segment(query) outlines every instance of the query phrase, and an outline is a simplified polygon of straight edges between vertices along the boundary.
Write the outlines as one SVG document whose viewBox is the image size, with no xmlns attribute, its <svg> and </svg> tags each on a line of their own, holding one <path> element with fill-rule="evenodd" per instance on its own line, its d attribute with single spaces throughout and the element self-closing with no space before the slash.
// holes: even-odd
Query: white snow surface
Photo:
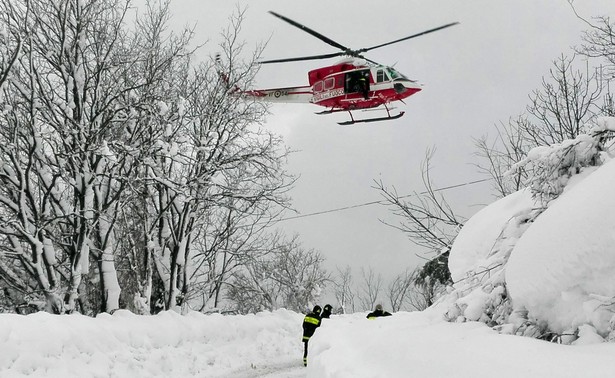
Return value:
<svg viewBox="0 0 615 378">
<path fill-rule="evenodd" d="M 493 203 L 479 211 L 468 220 L 456 238 L 449 257 L 449 268 L 454 283 L 460 281 L 477 268 L 488 265 L 487 261 L 494 251 L 496 243 L 509 221 L 519 214 L 530 210 L 536 206 L 529 190 L 525 189 L 512 194 Z"/>
<path fill-rule="evenodd" d="M 615 279 L 615 210 L 615 162 L 604 152 L 605 164 L 597 169 L 585 167 L 565 181 L 562 194 L 541 214 L 527 189 L 495 202 L 472 217 L 464 226 L 451 249 L 449 264 L 455 284 L 437 304 L 422 312 L 399 312 L 390 317 L 367 320 L 364 313 L 337 315 L 325 320 L 310 342 L 309 367 L 302 367 L 301 323 L 304 315 L 285 310 L 243 316 L 193 313 L 182 315 L 169 311 L 153 316 L 136 315 L 124 310 L 91 318 L 83 315 L 52 315 L 44 312 L 27 315 L 0 314 L 0 378 L 39 377 L 132 377 L 285 377 L 353 378 L 406 377 L 508 378 L 565 377 L 603 378 L 615 376 L 615 357 L 615 338 Z M 544 322 L 565 345 L 510 334 L 531 335 Z M 601 127 L 615 129 L 615 121 L 610 120 Z M 501 322 L 494 328 L 485 325 L 495 319 Z M 533 152 L 539 155 L 552 153 L 543 148 Z"/>
<path fill-rule="evenodd" d="M 615 197 L 612 192 L 615 185 L 615 161 L 611 160 L 558 197 L 535 221 L 521 237 L 516 244 L 506 267 L 506 282 L 515 307 L 525 307 L 533 316 L 547 321 L 554 331 L 563 332 L 586 323 L 592 325 L 602 335 L 609 334 L 609 322 L 613 314 L 611 306 L 605 306 L 599 298 L 615 297 L 615 249 Z"/>
<path fill-rule="evenodd" d="M 397 313 L 390 317 L 367 321 L 364 313 L 337 315 L 325 320 L 310 342 L 309 367 L 302 367 L 301 323 L 304 315 L 284 310 L 244 316 L 192 313 L 185 315 L 167 312 L 152 316 L 135 315 L 125 311 L 91 318 L 80 315 L 59 316 L 42 313 L 27 315 L 0 315 L 0 378 L 32 377 L 133 377 L 285 377 L 355 378 L 400 377 L 516 377 L 609 377 L 615 369 L 615 344 L 609 343 L 567 346 L 524 337 L 503 335 L 478 322 L 450 323 L 443 321 L 439 309 L 433 308 L 423 312 Z"/>
</svg>

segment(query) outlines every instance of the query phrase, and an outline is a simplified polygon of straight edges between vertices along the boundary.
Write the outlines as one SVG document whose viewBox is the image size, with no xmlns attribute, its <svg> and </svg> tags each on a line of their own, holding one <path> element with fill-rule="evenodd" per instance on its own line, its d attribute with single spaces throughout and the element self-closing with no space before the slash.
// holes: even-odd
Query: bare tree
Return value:
<svg viewBox="0 0 615 378">
<path fill-rule="evenodd" d="M 610 17 L 604 16 L 594 18 L 592 22 L 582 19 L 588 24 L 589 29 L 583 33 L 582 37 L 584 42 L 582 45 L 576 48 L 576 52 L 590 58 L 599 59 L 603 61 L 603 70 L 601 70 L 602 75 L 603 85 L 606 89 L 603 100 L 603 105 L 600 112 L 606 116 L 615 116 L 615 101 L 612 93 L 610 89 L 610 84 L 615 77 L 615 23 L 612 23 Z M 573 0 L 568 0 L 571 4 Z"/>
<path fill-rule="evenodd" d="M 17 24 L 21 21 L 27 22 L 27 19 L 21 20 L 16 17 L 17 13 L 15 7 L 8 2 L 5 1 L 0 4 L 0 19 L 3 23 L 3 27 L 0 31 L 0 90 L 7 79 L 21 52 L 22 42 L 23 25 Z M 22 10 L 27 13 L 29 10 L 29 4 L 25 4 L 25 9 Z"/>
<path fill-rule="evenodd" d="M 485 163 L 479 163 L 476 167 L 494 180 L 494 189 L 498 197 L 503 197 L 528 185 L 528 174 L 523 170 L 511 170 L 514 164 L 525 158 L 530 149 L 539 146 L 546 146 L 572 139 L 585 132 L 588 123 L 598 115 L 604 115 L 610 104 L 612 110 L 612 100 L 600 70 L 591 70 L 587 64 L 584 72 L 576 68 L 574 56 L 570 58 L 562 56 L 555 60 L 547 78 L 543 78 L 541 88 L 532 92 L 526 113 L 496 128 L 497 134 L 492 140 L 485 136 L 475 141 L 478 150 L 476 154 Z"/>
<path fill-rule="evenodd" d="M 265 203 L 242 201 L 243 205 L 233 198 L 227 198 L 225 207 L 219 207 L 217 211 L 210 211 L 206 214 L 207 220 L 195 238 L 190 280 L 191 286 L 187 294 L 187 299 L 192 307 L 202 311 L 209 307 L 219 308 L 223 304 L 224 294 L 224 289 L 236 270 L 241 270 L 246 262 L 259 256 L 270 247 L 270 236 L 267 232 L 272 220 L 276 217 L 278 213 L 270 213 Z"/>
<path fill-rule="evenodd" d="M 527 183 L 528 173 L 521 169 L 512 174 L 510 172 L 511 167 L 516 163 L 524 158 L 531 147 L 525 138 L 522 132 L 523 127 L 521 125 L 527 121 L 523 116 L 516 119 L 511 119 L 507 124 L 503 123 L 495 126 L 496 134 L 492 141 L 486 136 L 476 139 L 475 143 L 477 150 L 475 154 L 483 162 L 476 165 L 479 171 L 488 176 L 493 182 L 492 186 L 496 197 L 500 198 L 517 191 L 523 187 Z"/>
<path fill-rule="evenodd" d="M 536 121 L 523 124 L 522 131 L 534 146 L 557 144 L 567 139 L 573 139 L 583 132 L 586 122 L 595 116 L 600 109 L 599 101 L 602 97 L 603 89 L 599 73 L 591 70 L 586 62 L 585 73 L 574 67 L 574 56 L 570 58 L 561 55 L 554 63 L 549 72 L 549 78 L 543 78 L 541 89 L 533 92 L 530 96 L 531 103 L 527 108 L 528 114 Z"/>
<path fill-rule="evenodd" d="M 250 260 L 244 265 L 244 269 L 235 273 L 233 281 L 229 283 L 228 298 L 239 312 L 244 313 L 265 310 L 271 310 L 282 307 L 301 312 L 305 311 L 311 307 L 321 294 L 325 286 L 331 280 L 330 275 L 322 266 L 324 259 L 321 254 L 313 250 L 306 250 L 301 247 L 296 236 L 288 241 L 284 240 L 281 235 L 277 235 L 272 240 L 271 250 L 264 252 L 258 259 L 250 255 Z"/>
<path fill-rule="evenodd" d="M 401 310 L 412 295 L 412 291 L 414 283 L 414 275 L 407 270 L 396 276 L 387 287 L 388 298 L 393 312 L 397 312 Z"/>
<path fill-rule="evenodd" d="M 390 300 L 393 306 L 401 306 L 404 298 L 408 298 L 412 307 L 421 309 L 423 305 L 417 302 L 414 293 L 421 293 L 422 289 L 420 284 L 417 285 L 417 277 L 421 277 L 428 282 L 440 282 L 445 283 L 450 281 L 450 273 L 447 266 L 448 254 L 455 238 L 462 227 L 465 219 L 457 215 L 449 205 L 443 195 L 440 195 L 434 187 L 430 177 L 430 161 L 434 152 L 428 150 L 425 159 L 422 163 L 422 175 L 425 191 L 421 193 L 416 193 L 412 196 L 400 197 L 394 188 L 390 189 L 380 182 L 375 186 L 381 193 L 388 205 L 392 207 L 392 212 L 400 218 L 399 225 L 386 224 L 403 232 L 407 235 L 410 241 L 425 249 L 427 254 L 435 255 L 418 272 L 398 278 L 389 289 Z M 444 257 L 440 270 L 431 270 L 433 260 L 439 260 Z M 412 284 L 414 290 L 408 295 L 401 295 L 409 290 Z M 433 295 L 428 297 L 433 299 Z"/>
<path fill-rule="evenodd" d="M 334 295 L 343 313 L 351 313 L 355 311 L 355 295 L 353 287 L 353 280 L 351 266 L 346 266 L 343 270 L 339 267 L 336 267 L 337 272 L 336 276 L 333 280 L 333 287 Z"/>
<path fill-rule="evenodd" d="M 584 19 L 577 14 L 578 17 L 585 21 L 589 28 L 582 36 L 584 43 L 576 49 L 579 53 L 591 58 L 595 58 L 604 59 L 606 66 L 606 73 L 609 79 L 615 78 L 615 23 L 612 23 L 610 17 L 606 16 L 596 17 L 589 21 Z M 572 5 L 574 1 L 570 0 L 568 2 Z"/>
<path fill-rule="evenodd" d="M 363 310 L 372 310 L 378 302 L 382 289 L 383 282 L 381 274 L 377 274 L 377 276 L 372 267 L 367 268 L 369 269 L 361 268 L 361 281 L 358 288 L 357 297 Z"/>
<path fill-rule="evenodd" d="M 430 161 L 435 151 L 427 151 L 426 157 L 422 164 L 422 179 L 426 190 L 422 193 L 415 193 L 414 195 L 401 197 L 394 188 L 387 188 L 381 181 L 376 183 L 375 188 L 380 192 L 387 204 L 392 207 L 392 212 L 401 219 L 399 225 L 384 223 L 405 233 L 412 242 L 432 253 L 438 254 L 442 251 L 449 249 L 459 230 L 463 225 L 464 219 L 456 215 L 443 196 L 439 194 L 433 186 L 430 176 Z"/>
</svg>

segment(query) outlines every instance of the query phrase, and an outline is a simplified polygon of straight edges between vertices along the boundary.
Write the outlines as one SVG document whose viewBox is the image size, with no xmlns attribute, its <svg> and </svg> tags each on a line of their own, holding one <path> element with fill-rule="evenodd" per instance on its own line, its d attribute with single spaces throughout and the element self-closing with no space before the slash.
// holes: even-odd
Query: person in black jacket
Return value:
<svg viewBox="0 0 615 378">
<path fill-rule="evenodd" d="M 322 313 L 321 318 L 330 318 L 331 313 L 332 311 L 332 307 L 330 304 L 326 304 L 323 308 L 323 309 Z"/>
<path fill-rule="evenodd" d="M 382 305 L 378 304 L 377 304 L 374 311 L 370 313 L 366 316 L 368 320 L 369 319 L 374 319 L 378 317 L 387 316 L 391 316 L 392 314 L 386 311 L 383 311 Z"/>
<path fill-rule="evenodd" d="M 304 353 L 303 360 L 304 366 L 307 366 L 308 344 L 309 340 L 314 333 L 316 329 L 321 325 L 321 306 L 316 305 L 311 312 L 307 314 L 304 318 L 303 323 L 303 336 L 302 340 L 304 344 Z"/>
</svg>

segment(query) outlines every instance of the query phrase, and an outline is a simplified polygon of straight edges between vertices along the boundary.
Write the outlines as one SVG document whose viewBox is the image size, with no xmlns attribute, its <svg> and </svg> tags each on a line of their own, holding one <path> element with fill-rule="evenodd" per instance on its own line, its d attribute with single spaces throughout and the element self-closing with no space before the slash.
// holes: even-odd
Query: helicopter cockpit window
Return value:
<svg viewBox="0 0 615 378">
<path fill-rule="evenodd" d="M 379 83 L 384 82 L 389 80 L 387 75 L 384 70 L 380 69 L 378 70 L 377 71 L 377 77 L 376 82 Z"/>
<path fill-rule="evenodd" d="M 398 72 L 394 69 L 390 67 L 388 67 L 387 70 L 389 74 L 393 80 L 399 78 L 407 79 L 406 77 Z"/>
</svg>

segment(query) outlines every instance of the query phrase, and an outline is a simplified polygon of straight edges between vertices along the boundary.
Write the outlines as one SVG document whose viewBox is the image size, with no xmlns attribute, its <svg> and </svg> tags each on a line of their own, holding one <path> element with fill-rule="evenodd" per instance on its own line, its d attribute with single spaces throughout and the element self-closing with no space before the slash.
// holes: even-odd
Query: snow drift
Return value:
<svg viewBox="0 0 615 378">
<path fill-rule="evenodd" d="M 613 313 L 615 309 L 615 282 L 612 278 L 615 267 L 615 232 L 615 197 L 611 194 L 615 183 L 615 164 L 604 144 L 603 132 L 615 129 L 615 119 L 602 119 L 590 133 L 556 145 L 532 149 L 525 160 L 517 164 L 533 171 L 531 186 L 497 201 L 478 212 L 466 223 L 453 244 L 449 259 L 449 268 L 455 283 L 452 289 L 436 306 L 442 308 L 446 319 L 450 321 L 478 320 L 495 327 L 502 332 L 550 339 L 567 343 L 579 338 L 575 343 L 598 342 L 613 338 Z"/>
<path fill-rule="evenodd" d="M 612 315 L 612 306 L 605 306 L 604 298 L 615 298 L 615 281 L 613 277 L 615 270 L 615 197 L 612 193 L 615 183 L 615 161 L 610 161 L 556 199 L 535 221 L 518 241 L 506 267 L 506 282 L 515 307 L 525 307 L 533 317 L 547 321 L 550 329 L 560 333 L 586 323 L 592 325 L 603 335 L 608 334 Z"/>
</svg>

